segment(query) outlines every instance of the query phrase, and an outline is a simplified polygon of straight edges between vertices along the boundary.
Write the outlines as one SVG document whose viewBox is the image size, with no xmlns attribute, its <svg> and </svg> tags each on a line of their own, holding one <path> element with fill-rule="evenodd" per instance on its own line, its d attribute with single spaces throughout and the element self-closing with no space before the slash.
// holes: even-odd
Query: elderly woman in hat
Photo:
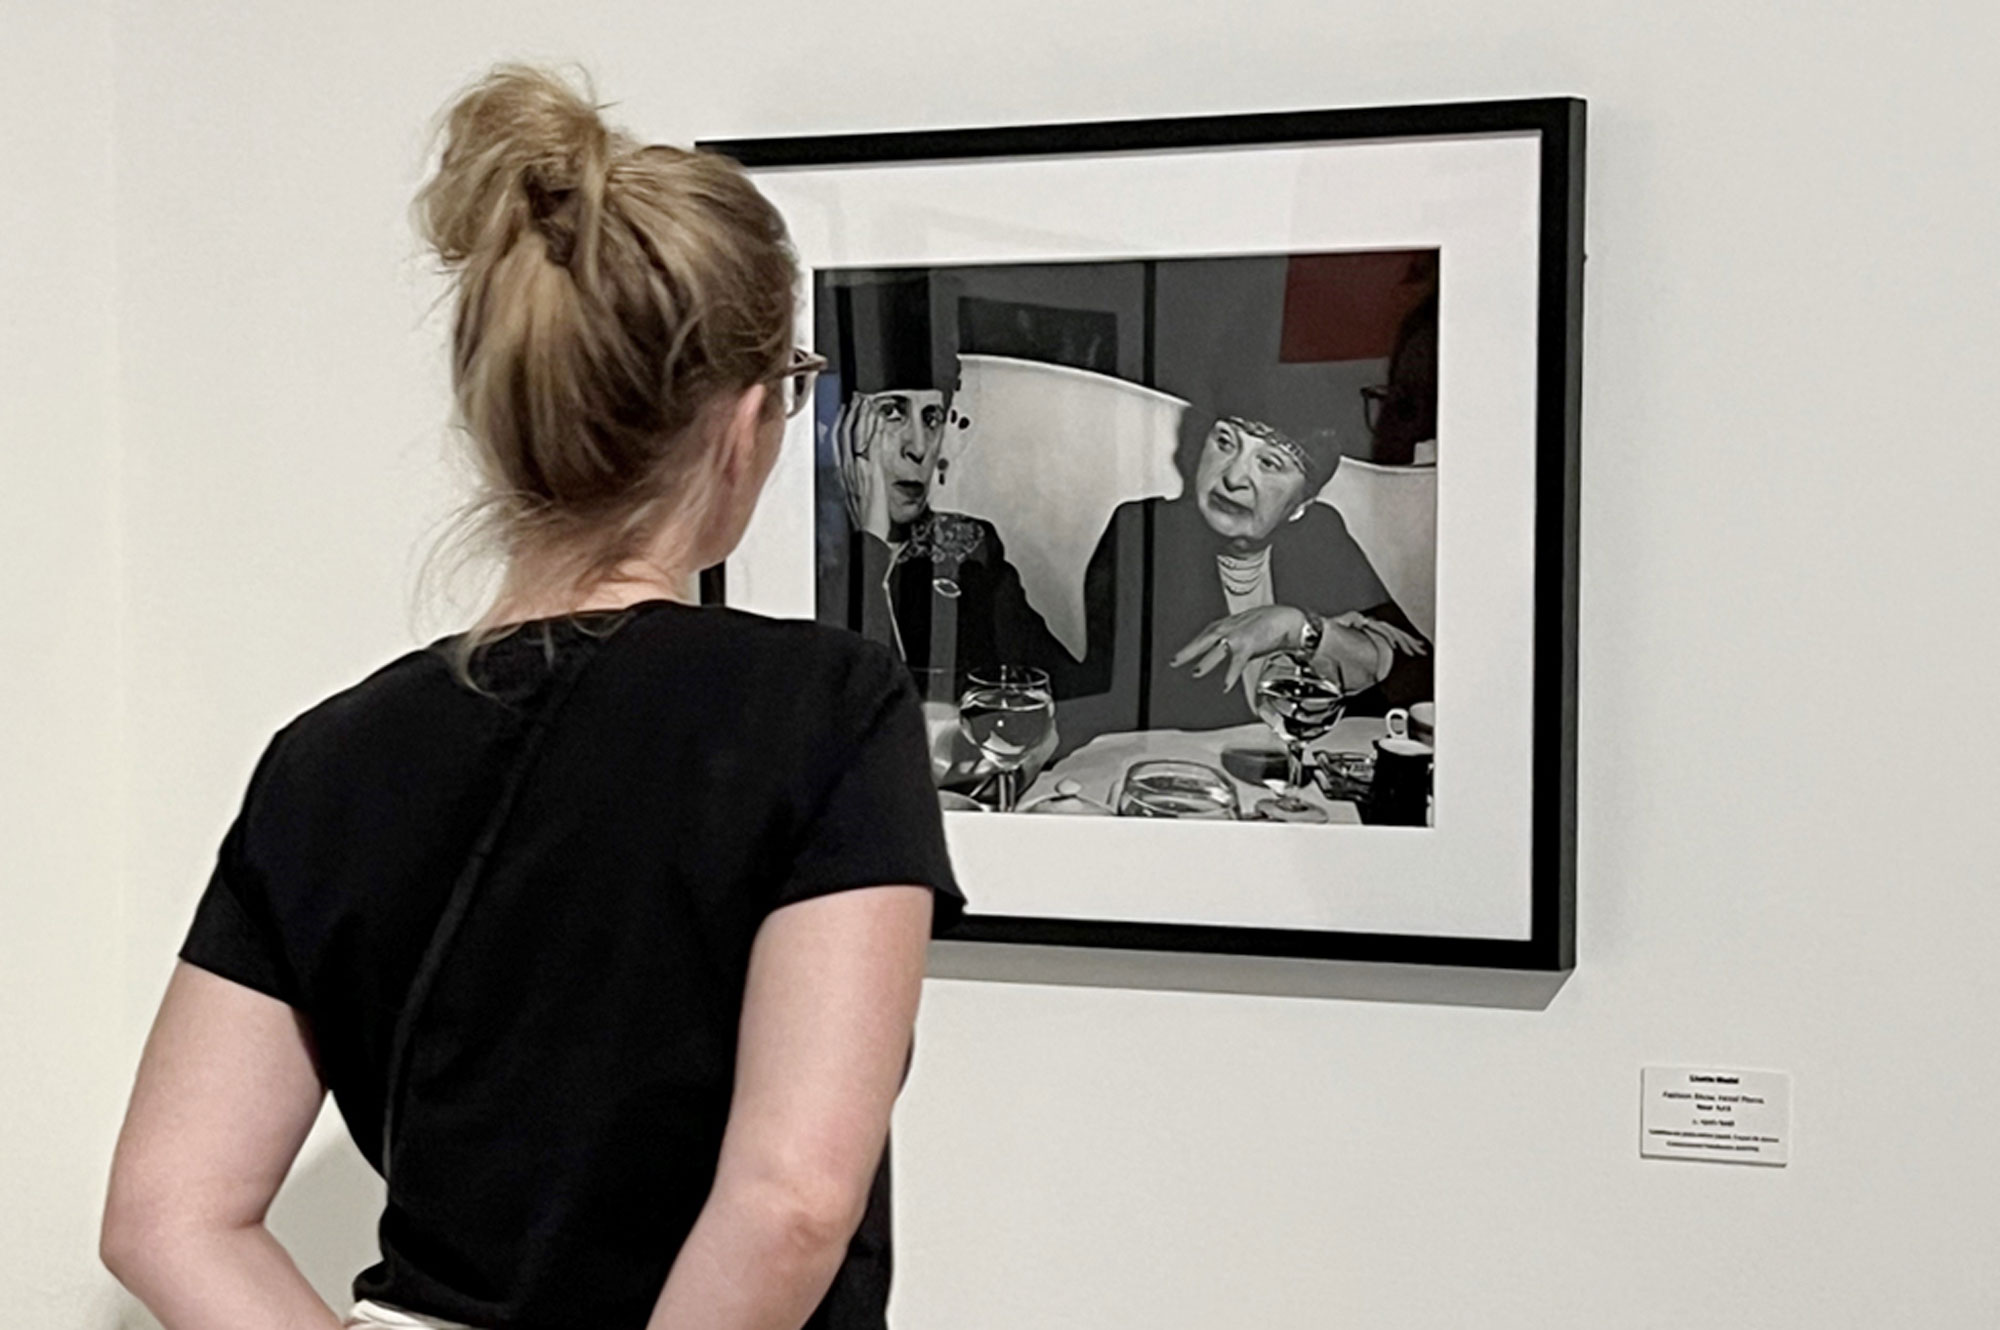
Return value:
<svg viewBox="0 0 2000 1330">
<path fill-rule="evenodd" d="M 1314 499 L 1340 460 L 1335 436 L 1324 429 L 1299 436 L 1260 420 L 1231 414 L 1215 420 L 1203 437 L 1190 484 L 1180 497 L 1125 504 L 1114 515 L 1086 573 L 1089 649 L 1103 681 L 1121 693 L 1120 674 L 1138 694 L 1135 722 L 1143 728 L 1211 729 L 1255 720 L 1243 675 L 1255 659 L 1284 648 L 1311 650 L 1322 672 L 1349 692 L 1351 712 L 1379 712 L 1397 703 L 1396 677 L 1426 652 L 1425 644 L 1393 602 L 1337 512 Z M 1143 668 L 1120 671 L 1113 659 L 1120 603 L 1142 602 Z M 1121 595 L 1120 555 L 1141 554 L 1146 585 L 1142 596 Z"/>
<path fill-rule="evenodd" d="M 820 617 L 846 624 L 892 647 L 913 671 L 956 676 L 973 669 L 1003 665 L 1035 666 L 1056 672 L 1073 665 L 1027 598 L 997 530 L 984 519 L 934 509 L 932 499 L 945 467 L 944 441 L 963 421 L 953 407 L 959 362 L 948 344 L 934 336 L 928 275 L 893 272 L 859 275 L 821 291 L 818 343 L 834 353 L 832 380 L 846 396 L 836 416 L 826 424 L 822 449 L 852 532 L 842 550 L 821 553 Z"/>
<path fill-rule="evenodd" d="M 941 463 L 942 440 L 950 419 L 950 393 L 935 388 L 901 386 L 852 396 L 835 424 L 835 450 L 851 523 L 859 543 L 852 554 L 860 631 L 892 646 L 911 668 L 956 671 L 999 665 L 1050 666 L 1060 649 L 1025 595 L 1021 580 L 992 524 L 980 518 L 932 509 L 931 497 Z"/>
</svg>

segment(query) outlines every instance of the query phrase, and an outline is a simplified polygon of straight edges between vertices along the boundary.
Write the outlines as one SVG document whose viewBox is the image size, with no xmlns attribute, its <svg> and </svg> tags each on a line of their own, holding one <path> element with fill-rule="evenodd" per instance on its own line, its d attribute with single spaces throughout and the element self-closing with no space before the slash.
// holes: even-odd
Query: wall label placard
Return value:
<svg viewBox="0 0 2000 1330">
<path fill-rule="evenodd" d="M 1643 1067 L 1641 1156 L 1784 1166 L 1788 1161 L 1791 1130 L 1789 1072 L 1672 1067 Z"/>
</svg>

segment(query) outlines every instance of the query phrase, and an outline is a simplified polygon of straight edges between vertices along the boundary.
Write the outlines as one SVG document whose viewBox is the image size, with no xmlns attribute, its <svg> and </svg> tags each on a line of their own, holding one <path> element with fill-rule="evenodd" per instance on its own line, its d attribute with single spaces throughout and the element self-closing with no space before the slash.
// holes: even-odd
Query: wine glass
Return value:
<svg viewBox="0 0 2000 1330">
<path fill-rule="evenodd" d="M 1126 771 L 1117 808 L 1120 816 L 1208 820 L 1235 820 L 1239 814 L 1236 790 L 1226 775 L 1205 764 L 1181 760 L 1157 759 L 1137 762 Z"/>
<path fill-rule="evenodd" d="M 1019 770 L 1035 748 L 1046 740 L 1054 724 L 1054 704 L 1048 672 L 1034 667 L 1001 666 L 972 670 L 968 676 L 969 685 L 959 699 L 959 730 L 997 770 L 997 811 L 1013 812 L 1019 795 Z"/>
<path fill-rule="evenodd" d="M 1299 797 L 1306 783 L 1305 745 L 1327 733 L 1341 719 L 1347 700 L 1338 683 L 1325 677 L 1314 667 L 1311 653 L 1297 650 L 1275 652 L 1259 661 L 1254 693 L 1256 713 L 1285 743 L 1287 759 L 1286 783 L 1282 791 L 1258 804 L 1257 813 L 1265 819 L 1298 822 L 1327 822 L 1327 811 Z"/>
<path fill-rule="evenodd" d="M 960 756 L 959 695 L 959 674 L 950 668 L 914 667 L 909 669 L 914 683 L 919 690 L 934 783 L 942 787 L 952 775 L 955 762 L 971 760 Z"/>
<path fill-rule="evenodd" d="M 1220 755 L 1223 770 L 1246 785 L 1260 785 L 1274 794 L 1282 794 L 1288 787 L 1289 757 L 1283 746 L 1273 747 L 1259 743 L 1225 746 Z"/>
</svg>

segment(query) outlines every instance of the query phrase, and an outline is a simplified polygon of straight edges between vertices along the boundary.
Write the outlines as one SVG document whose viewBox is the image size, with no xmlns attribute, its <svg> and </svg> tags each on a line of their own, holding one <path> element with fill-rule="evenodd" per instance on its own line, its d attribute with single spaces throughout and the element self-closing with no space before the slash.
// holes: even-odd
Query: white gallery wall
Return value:
<svg viewBox="0 0 2000 1330">
<path fill-rule="evenodd" d="M 936 980 L 898 1133 L 899 1330 L 1984 1326 L 2000 1323 L 2000 969 L 2000 637 L 1986 617 L 2000 590 L 2000 273 L 1993 236 L 2000 218 L 2000 11 L 1985 0 L 1845 6 L 1438 0 L 1114 4 L 1107 0 L 760 5 L 468 3 L 0 3 L 9 62 L 0 239 L 0 370 L 7 580 L 0 1134 L 0 1299 L 26 1298 L 22 1324 L 104 1330 L 127 1319 L 91 1265 L 90 1228 L 130 1059 L 261 742 L 293 713 L 450 622 L 410 612 L 423 543 L 452 500 L 438 288 L 406 224 L 430 116 L 459 83 L 502 56 L 581 59 L 641 135 L 672 139 L 1574 94 L 1589 98 L 1579 970 L 1545 1011 Z M 1797 1129 L 1789 1168 L 1640 1161 L 1639 1067 L 1700 1062 L 1791 1071 Z M 369 1257 L 375 1183 L 331 1130 L 316 1137 L 276 1221 L 329 1292 Z"/>
<path fill-rule="evenodd" d="M 94 1253 L 107 1145 L 116 1126 L 131 1056 L 125 1046 L 120 791 L 130 759 L 121 747 L 123 610 L 118 524 L 111 5 L 88 0 L 37 9 L 3 0 L 0 11 L 0 284 L 0 585 L 0 1027 L 0 1324 L 49 1327 L 96 1324 L 111 1304 Z"/>
</svg>

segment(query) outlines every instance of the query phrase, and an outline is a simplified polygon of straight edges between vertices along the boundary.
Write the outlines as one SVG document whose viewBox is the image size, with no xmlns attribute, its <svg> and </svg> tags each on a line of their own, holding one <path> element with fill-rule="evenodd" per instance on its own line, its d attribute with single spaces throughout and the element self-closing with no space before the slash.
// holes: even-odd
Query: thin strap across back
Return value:
<svg viewBox="0 0 2000 1330">
<path fill-rule="evenodd" d="M 602 654 L 604 642 L 560 663 L 549 691 L 527 731 L 520 750 L 505 777 L 500 792 L 452 888 L 406 994 L 391 1039 L 384 1103 L 381 1152 L 384 1181 L 390 1180 L 396 1131 L 414 1049 L 415 1031 L 452 944 L 472 904 L 492 852 L 532 769 L 536 766 L 553 723 L 588 664 Z"/>
</svg>

